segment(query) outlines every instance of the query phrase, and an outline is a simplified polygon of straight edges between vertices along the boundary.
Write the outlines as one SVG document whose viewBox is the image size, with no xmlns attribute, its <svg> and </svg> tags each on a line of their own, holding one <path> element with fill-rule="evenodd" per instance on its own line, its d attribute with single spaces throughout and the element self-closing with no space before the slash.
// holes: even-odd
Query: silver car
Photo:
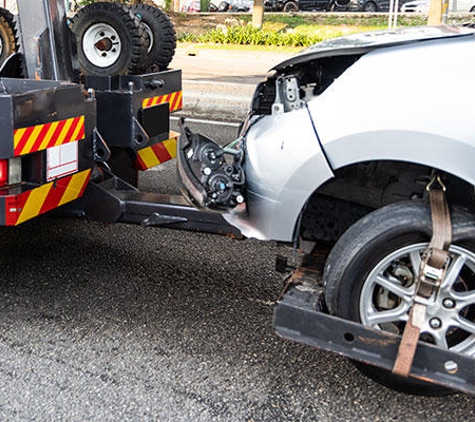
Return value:
<svg viewBox="0 0 475 422">
<path fill-rule="evenodd" d="M 427 185 L 435 178 L 446 187 L 452 220 L 452 242 L 449 250 L 450 260 L 440 290 L 428 306 L 420 338 L 442 349 L 475 357 L 475 139 L 473 103 L 475 96 L 475 30 L 469 27 L 416 27 L 414 28 L 359 34 L 319 43 L 276 66 L 272 75 L 256 88 L 248 119 L 244 123 L 240 139 L 223 149 L 208 138 L 185 129 L 179 147 L 179 173 L 191 199 L 198 206 L 225 212 L 225 219 L 248 237 L 293 243 L 306 252 L 321 244 L 333 246 L 325 265 L 322 283 L 328 313 L 377 329 L 401 334 L 408 320 L 419 271 L 432 231 L 430 210 L 427 204 Z M 402 378 L 379 368 L 365 366 L 364 371 L 382 383 L 401 390 L 429 394 L 441 392 L 441 388 L 412 378 Z"/>
</svg>

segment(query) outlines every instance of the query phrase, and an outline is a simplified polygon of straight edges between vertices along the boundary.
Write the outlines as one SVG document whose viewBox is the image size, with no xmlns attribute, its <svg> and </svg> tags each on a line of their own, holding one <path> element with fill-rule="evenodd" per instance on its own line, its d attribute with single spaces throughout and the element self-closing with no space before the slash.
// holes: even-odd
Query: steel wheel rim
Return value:
<svg viewBox="0 0 475 422">
<path fill-rule="evenodd" d="M 443 348 L 469 355 L 475 355 L 475 254 L 464 248 L 454 245 L 449 248 L 451 260 L 442 284 L 439 294 L 434 303 L 427 307 L 426 317 L 424 327 L 421 331 L 421 338 Z M 361 321 L 364 325 L 379 329 L 401 333 L 404 325 L 408 318 L 414 286 L 421 260 L 421 255 L 427 247 L 428 243 L 419 243 L 398 249 L 381 260 L 373 269 L 364 282 L 359 301 L 359 309 Z"/>
<path fill-rule="evenodd" d="M 106 68 L 112 65 L 119 59 L 122 49 L 122 45 L 120 37 L 117 31 L 110 25 L 103 23 L 97 23 L 88 28 L 83 37 L 82 46 L 85 57 L 95 66 L 103 68 Z"/>
<path fill-rule="evenodd" d="M 147 54 L 151 52 L 152 49 L 154 44 L 154 35 L 152 30 L 149 25 L 142 21 L 142 23 L 144 26 L 145 31 L 149 40 L 149 46 L 147 50 Z"/>
</svg>

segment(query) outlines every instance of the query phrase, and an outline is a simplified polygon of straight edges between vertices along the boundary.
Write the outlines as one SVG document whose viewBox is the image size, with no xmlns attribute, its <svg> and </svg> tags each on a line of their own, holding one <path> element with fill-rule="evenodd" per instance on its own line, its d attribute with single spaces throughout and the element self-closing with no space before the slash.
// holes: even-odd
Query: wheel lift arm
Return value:
<svg viewBox="0 0 475 422">
<path fill-rule="evenodd" d="M 336 353 L 351 359 L 391 371 L 397 355 L 401 337 L 395 334 L 365 327 L 358 323 L 342 319 L 328 314 L 323 305 L 323 287 L 321 281 L 322 259 L 316 255 L 305 255 L 301 265 L 291 274 L 286 290 L 277 304 L 274 314 L 274 326 L 280 337 Z M 475 384 L 474 359 L 462 354 L 441 349 L 425 342 L 418 342 L 410 376 L 425 381 L 475 395 Z"/>
</svg>

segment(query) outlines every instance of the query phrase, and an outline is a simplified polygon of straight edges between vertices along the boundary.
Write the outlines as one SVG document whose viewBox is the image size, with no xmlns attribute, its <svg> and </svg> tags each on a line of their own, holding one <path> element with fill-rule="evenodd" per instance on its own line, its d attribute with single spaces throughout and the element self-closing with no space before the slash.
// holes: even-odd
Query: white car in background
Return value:
<svg viewBox="0 0 475 422">
<path fill-rule="evenodd" d="M 416 0 L 404 4 L 401 8 L 401 12 L 404 13 L 417 13 L 428 14 L 429 8 L 429 1 L 427 0 Z"/>
<path fill-rule="evenodd" d="M 449 3 L 448 10 L 449 13 L 475 13 L 475 0 L 455 0 Z M 428 0 L 416 0 L 404 4 L 401 8 L 401 13 L 417 13 L 428 14 L 430 1 Z"/>
</svg>

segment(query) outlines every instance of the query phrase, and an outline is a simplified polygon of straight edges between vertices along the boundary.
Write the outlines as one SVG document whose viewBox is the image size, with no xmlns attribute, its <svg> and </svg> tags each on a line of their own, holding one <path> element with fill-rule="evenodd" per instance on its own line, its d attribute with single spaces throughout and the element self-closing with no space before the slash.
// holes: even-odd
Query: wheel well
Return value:
<svg viewBox="0 0 475 422">
<path fill-rule="evenodd" d="M 366 214 L 377 208 L 396 202 L 417 198 L 424 198 L 426 192 L 425 188 L 432 177 L 433 169 L 427 166 L 391 161 L 373 161 L 355 164 L 337 170 L 334 177 L 315 191 L 308 200 L 302 212 L 298 234 L 301 239 L 313 241 L 319 240 L 334 242 L 355 222 Z M 449 203 L 463 206 L 475 210 L 475 198 L 473 186 L 457 177 L 440 171 L 443 180 L 447 187 L 447 195 Z"/>
</svg>

